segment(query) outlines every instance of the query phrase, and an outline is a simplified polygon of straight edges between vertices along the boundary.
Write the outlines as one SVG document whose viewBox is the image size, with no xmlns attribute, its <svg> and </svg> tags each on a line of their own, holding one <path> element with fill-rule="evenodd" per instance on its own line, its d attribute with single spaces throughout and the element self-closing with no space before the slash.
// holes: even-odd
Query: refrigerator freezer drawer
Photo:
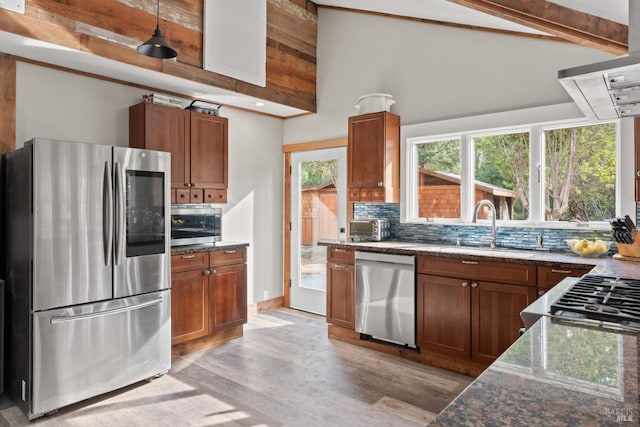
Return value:
<svg viewBox="0 0 640 427">
<path fill-rule="evenodd" d="M 28 417 L 34 418 L 42 414 L 78 401 L 107 392 L 168 371 L 170 367 L 171 355 L 170 290 L 143 295 L 62 309 L 33 313 L 33 350 L 32 381 L 26 392 L 31 394 Z"/>
</svg>

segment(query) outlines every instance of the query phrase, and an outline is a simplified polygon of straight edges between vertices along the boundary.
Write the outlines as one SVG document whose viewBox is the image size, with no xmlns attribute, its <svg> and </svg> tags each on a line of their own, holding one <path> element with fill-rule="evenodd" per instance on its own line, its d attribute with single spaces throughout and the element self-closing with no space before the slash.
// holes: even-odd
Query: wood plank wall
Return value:
<svg viewBox="0 0 640 427">
<path fill-rule="evenodd" d="M 230 90 L 312 112 L 316 112 L 316 74 L 317 6 L 309 0 L 267 0 L 267 42 L 266 87 L 261 87 L 202 69 L 203 59 L 203 43 L 202 30 L 203 0 L 165 0 L 160 3 L 160 29 L 170 44 L 178 53 L 177 60 L 160 60 L 143 56 L 134 47 L 151 37 L 156 24 L 156 0 L 103 0 L 98 3 L 81 0 L 28 0 L 24 16 L 0 8 L 0 30 L 95 54 L 107 58 Z"/>
<path fill-rule="evenodd" d="M 15 149 L 16 121 L 16 60 L 13 56 L 0 53 L 0 154 L 6 153 Z"/>
</svg>

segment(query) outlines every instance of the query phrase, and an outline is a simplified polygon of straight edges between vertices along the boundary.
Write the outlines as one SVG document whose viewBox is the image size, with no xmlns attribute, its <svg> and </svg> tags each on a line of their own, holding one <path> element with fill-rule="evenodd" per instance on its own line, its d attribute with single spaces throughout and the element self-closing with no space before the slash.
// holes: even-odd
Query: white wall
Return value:
<svg viewBox="0 0 640 427">
<path fill-rule="evenodd" d="M 223 239 L 249 243 L 248 254 L 248 299 L 250 303 L 263 300 L 264 291 L 268 291 L 269 299 L 283 294 L 282 254 L 283 158 L 282 152 L 283 128 L 282 120 L 223 107 L 220 115 L 229 118 L 229 179 L 228 202 L 223 208 Z M 35 137 L 71 140 L 122 146 L 128 145 L 128 107 L 141 101 L 141 95 L 149 91 L 25 63 L 17 62 L 16 147 L 21 147 L 26 140 Z"/>
<path fill-rule="evenodd" d="M 285 120 L 285 144 L 343 137 L 347 135 L 347 118 L 357 113 L 354 107 L 359 96 L 370 93 L 390 93 L 397 102 L 391 110 L 401 116 L 401 125 L 407 125 L 567 102 L 571 100 L 557 80 L 557 70 L 573 66 L 608 59 L 614 55 L 573 44 L 456 28 L 363 14 L 320 8 L 318 13 L 317 86 L 318 114 Z"/>
</svg>

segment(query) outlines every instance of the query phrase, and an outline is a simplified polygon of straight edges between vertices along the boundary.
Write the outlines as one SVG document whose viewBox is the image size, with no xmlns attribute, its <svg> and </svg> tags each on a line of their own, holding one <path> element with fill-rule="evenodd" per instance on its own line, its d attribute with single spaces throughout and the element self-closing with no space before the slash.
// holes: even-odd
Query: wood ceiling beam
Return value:
<svg viewBox="0 0 640 427">
<path fill-rule="evenodd" d="M 572 9 L 545 0 L 448 0 L 448 1 L 504 19 L 541 31 L 545 32 L 569 41 L 620 55 L 628 53 L 628 27 L 622 24 Z"/>
</svg>

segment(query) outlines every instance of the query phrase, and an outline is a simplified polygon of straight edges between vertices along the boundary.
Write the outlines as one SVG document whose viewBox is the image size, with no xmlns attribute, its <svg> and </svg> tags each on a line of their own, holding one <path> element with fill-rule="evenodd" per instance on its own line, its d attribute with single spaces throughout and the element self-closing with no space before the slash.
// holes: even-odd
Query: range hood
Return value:
<svg viewBox="0 0 640 427">
<path fill-rule="evenodd" d="M 640 1 L 634 0 L 629 0 L 629 16 L 628 35 L 629 55 L 602 62 L 565 69 L 558 72 L 558 77 L 560 82 L 586 117 L 590 119 L 605 120 L 640 115 Z"/>
</svg>

